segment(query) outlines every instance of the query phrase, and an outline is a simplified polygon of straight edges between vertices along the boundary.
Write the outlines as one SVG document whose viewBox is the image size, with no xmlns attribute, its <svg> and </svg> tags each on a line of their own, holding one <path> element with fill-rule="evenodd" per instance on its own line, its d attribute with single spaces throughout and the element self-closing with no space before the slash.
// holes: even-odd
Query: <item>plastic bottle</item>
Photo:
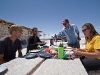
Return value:
<svg viewBox="0 0 100 75">
<path fill-rule="evenodd" d="M 64 48 L 60 43 L 60 46 L 58 48 L 58 57 L 59 59 L 63 59 L 64 57 Z"/>
</svg>

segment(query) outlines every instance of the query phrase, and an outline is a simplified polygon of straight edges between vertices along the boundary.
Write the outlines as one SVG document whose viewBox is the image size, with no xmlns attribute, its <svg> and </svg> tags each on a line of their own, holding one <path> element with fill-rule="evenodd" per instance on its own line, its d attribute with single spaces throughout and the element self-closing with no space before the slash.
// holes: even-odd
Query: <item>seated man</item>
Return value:
<svg viewBox="0 0 100 75">
<path fill-rule="evenodd" d="M 21 42 L 18 38 L 21 36 L 22 32 L 22 28 L 21 27 L 16 25 L 12 25 L 10 29 L 10 35 L 7 37 L 1 38 L 0 41 L 0 64 L 7 62 L 15 58 L 16 56 L 16 52 L 18 49 L 18 53 L 19 55 L 17 56 L 22 56 L 21 48 L 22 50 Z"/>
<path fill-rule="evenodd" d="M 30 51 L 28 50 L 37 49 L 38 44 L 39 45 L 42 45 L 43 44 L 39 38 L 38 35 L 38 28 L 34 27 L 32 30 L 33 36 L 30 36 L 28 39 L 28 40 L 27 52 L 25 53 L 27 53 Z M 44 42 L 44 44 L 45 44 L 45 43 Z"/>
</svg>

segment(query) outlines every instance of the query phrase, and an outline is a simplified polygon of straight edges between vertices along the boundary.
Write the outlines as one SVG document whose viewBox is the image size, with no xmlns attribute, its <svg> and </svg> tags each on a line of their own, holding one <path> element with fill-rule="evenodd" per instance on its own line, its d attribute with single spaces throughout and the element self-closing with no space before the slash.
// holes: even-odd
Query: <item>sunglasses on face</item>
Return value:
<svg viewBox="0 0 100 75">
<path fill-rule="evenodd" d="M 84 31 L 88 30 L 88 27 L 87 29 L 82 30 L 82 32 L 86 32 Z"/>
</svg>

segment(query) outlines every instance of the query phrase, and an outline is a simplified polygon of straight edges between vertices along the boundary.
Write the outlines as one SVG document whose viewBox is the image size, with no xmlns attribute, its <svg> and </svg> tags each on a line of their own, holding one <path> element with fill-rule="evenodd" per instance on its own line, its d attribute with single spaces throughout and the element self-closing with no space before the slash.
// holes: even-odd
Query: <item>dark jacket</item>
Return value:
<svg viewBox="0 0 100 75">
<path fill-rule="evenodd" d="M 28 50 L 37 49 L 38 44 L 36 43 L 41 42 L 38 36 L 30 36 L 28 39 L 28 44 L 27 49 L 27 53 L 30 51 Z"/>
</svg>

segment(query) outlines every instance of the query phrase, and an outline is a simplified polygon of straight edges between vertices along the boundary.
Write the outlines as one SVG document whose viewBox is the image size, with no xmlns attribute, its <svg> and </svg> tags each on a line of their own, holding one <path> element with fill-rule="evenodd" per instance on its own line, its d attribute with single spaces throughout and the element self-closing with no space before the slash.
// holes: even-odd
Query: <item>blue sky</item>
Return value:
<svg viewBox="0 0 100 75">
<path fill-rule="evenodd" d="M 70 24 L 76 24 L 78 27 L 81 34 L 82 37 L 82 35 L 81 28 L 84 23 L 89 22 L 93 24 L 98 32 L 100 33 L 100 0 L 0 0 L 0 18 L 10 22 L 14 22 L 16 24 L 22 25 L 30 28 L 37 27 L 38 27 L 39 30 L 42 30 L 43 28 L 43 33 L 49 34 L 53 34 L 58 33 L 62 30 L 63 26 L 61 23 L 65 18 L 68 18 L 70 22 Z"/>
</svg>

